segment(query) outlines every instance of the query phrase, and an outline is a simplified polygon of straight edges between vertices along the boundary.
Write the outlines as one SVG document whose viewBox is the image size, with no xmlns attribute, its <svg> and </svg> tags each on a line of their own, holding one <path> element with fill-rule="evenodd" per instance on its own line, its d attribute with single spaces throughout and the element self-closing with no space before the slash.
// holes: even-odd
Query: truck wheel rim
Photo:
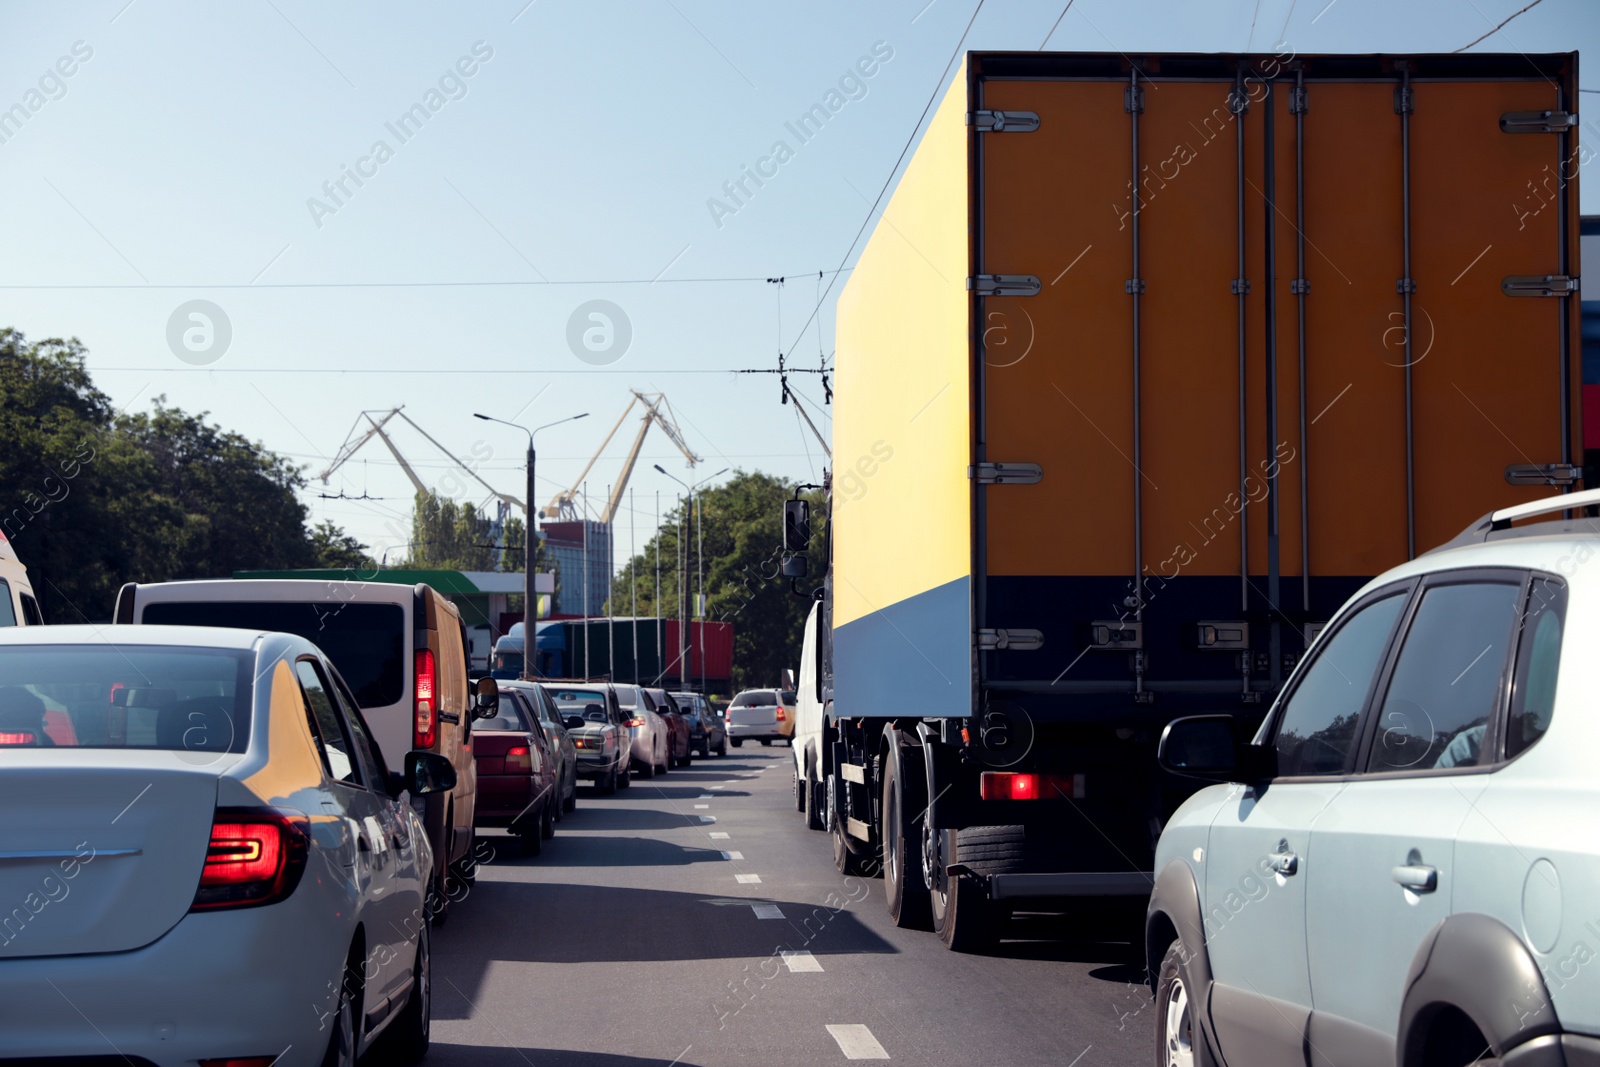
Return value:
<svg viewBox="0 0 1600 1067">
<path fill-rule="evenodd" d="M 1163 1036 L 1164 1060 L 1167 1067 L 1193 1067 L 1194 1061 L 1192 1035 L 1189 1019 L 1187 990 L 1181 978 L 1177 978 L 1172 983 L 1168 998 Z"/>
</svg>

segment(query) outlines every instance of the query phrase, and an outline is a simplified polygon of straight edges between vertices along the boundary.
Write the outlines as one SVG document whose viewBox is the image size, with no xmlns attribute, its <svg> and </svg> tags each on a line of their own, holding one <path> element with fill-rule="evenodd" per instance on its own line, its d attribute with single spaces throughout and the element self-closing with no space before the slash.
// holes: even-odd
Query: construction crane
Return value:
<svg viewBox="0 0 1600 1067">
<path fill-rule="evenodd" d="M 580 518 L 573 502 L 588 474 L 636 405 L 642 405 L 644 409 L 639 429 L 599 521 L 603 524 L 610 524 L 618 508 L 648 432 L 653 424 L 658 426 L 686 457 L 688 468 L 702 460 L 686 443 L 664 394 L 631 390 L 632 398 L 615 424 L 571 488 L 558 493 L 540 513 L 543 518 L 571 521 Z"/>
<path fill-rule="evenodd" d="M 364 445 L 376 435 L 389 450 L 418 492 L 433 492 L 432 488 L 424 483 L 402 454 L 384 427 L 392 419 L 397 416 L 412 427 L 491 494 L 502 502 L 518 509 L 524 509 L 524 504 L 517 498 L 497 491 L 480 477 L 473 468 L 458 458 L 405 414 L 402 405 L 382 413 L 382 418 L 373 418 L 380 413 L 377 409 L 360 413 L 346 441 L 330 464 L 319 476 L 321 482 L 327 484 L 331 476 Z M 369 427 L 361 431 L 363 419 Z"/>
</svg>

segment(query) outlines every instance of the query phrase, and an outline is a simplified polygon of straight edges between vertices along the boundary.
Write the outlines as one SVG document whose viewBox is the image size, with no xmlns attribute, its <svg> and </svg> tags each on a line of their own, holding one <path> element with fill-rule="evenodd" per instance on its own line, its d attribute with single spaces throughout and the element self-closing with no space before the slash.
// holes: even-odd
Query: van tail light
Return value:
<svg viewBox="0 0 1600 1067">
<path fill-rule="evenodd" d="M 288 897 L 296 888 L 307 865 L 310 837 L 309 820 L 304 814 L 286 809 L 254 808 L 218 808 L 214 816 L 200 882 L 191 911 L 259 906 L 278 902 Z"/>
<path fill-rule="evenodd" d="M 437 737 L 437 673 L 434 653 L 426 648 L 415 652 L 414 661 L 414 705 L 415 711 L 414 734 L 414 749 L 429 750 L 434 747 Z"/>
<path fill-rule="evenodd" d="M 531 774 L 532 766 L 529 745 L 518 745 L 509 748 L 505 753 L 504 762 L 504 772 L 509 773 L 524 773 Z"/>
<path fill-rule="evenodd" d="M 1082 799 L 1086 795 L 1084 774 L 1070 774 L 1064 775 L 1002 772 L 983 772 L 980 777 L 980 795 L 983 800 L 1027 800 Z"/>
</svg>

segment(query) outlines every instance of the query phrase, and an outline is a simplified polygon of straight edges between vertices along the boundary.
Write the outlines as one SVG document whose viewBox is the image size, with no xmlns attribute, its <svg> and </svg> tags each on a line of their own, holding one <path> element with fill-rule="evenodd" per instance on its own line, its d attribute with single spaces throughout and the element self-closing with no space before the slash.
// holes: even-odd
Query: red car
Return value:
<svg viewBox="0 0 1600 1067">
<path fill-rule="evenodd" d="M 560 803 L 555 772 L 557 764 L 539 719 L 520 692 L 509 688 L 500 691 L 498 709 L 495 717 L 481 719 L 473 726 L 472 745 L 477 774 L 477 802 L 475 826 L 506 826 L 512 835 L 519 837 L 527 855 L 539 855 L 543 840 L 552 837 Z"/>
<path fill-rule="evenodd" d="M 669 766 L 688 767 L 691 761 L 691 729 L 688 719 L 664 689 L 651 688 L 645 690 L 656 703 L 658 713 L 667 722 L 669 729 L 667 760 Z"/>
</svg>

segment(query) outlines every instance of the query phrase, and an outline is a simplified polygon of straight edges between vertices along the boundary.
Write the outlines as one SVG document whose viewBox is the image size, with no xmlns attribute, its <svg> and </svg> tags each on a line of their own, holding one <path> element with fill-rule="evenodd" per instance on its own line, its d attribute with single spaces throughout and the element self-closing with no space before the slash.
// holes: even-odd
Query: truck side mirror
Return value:
<svg viewBox="0 0 1600 1067">
<path fill-rule="evenodd" d="M 796 552 L 792 553 L 786 553 L 781 562 L 781 573 L 783 577 L 797 579 L 806 577 L 808 572 L 808 559 L 803 553 Z"/>
<path fill-rule="evenodd" d="M 783 547 L 786 555 L 804 553 L 808 547 L 811 536 L 809 504 L 806 500 L 797 498 L 785 501 L 784 508 L 784 522 Z M 798 575 L 789 576 L 804 577 L 803 571 Z"/>
</svg>

